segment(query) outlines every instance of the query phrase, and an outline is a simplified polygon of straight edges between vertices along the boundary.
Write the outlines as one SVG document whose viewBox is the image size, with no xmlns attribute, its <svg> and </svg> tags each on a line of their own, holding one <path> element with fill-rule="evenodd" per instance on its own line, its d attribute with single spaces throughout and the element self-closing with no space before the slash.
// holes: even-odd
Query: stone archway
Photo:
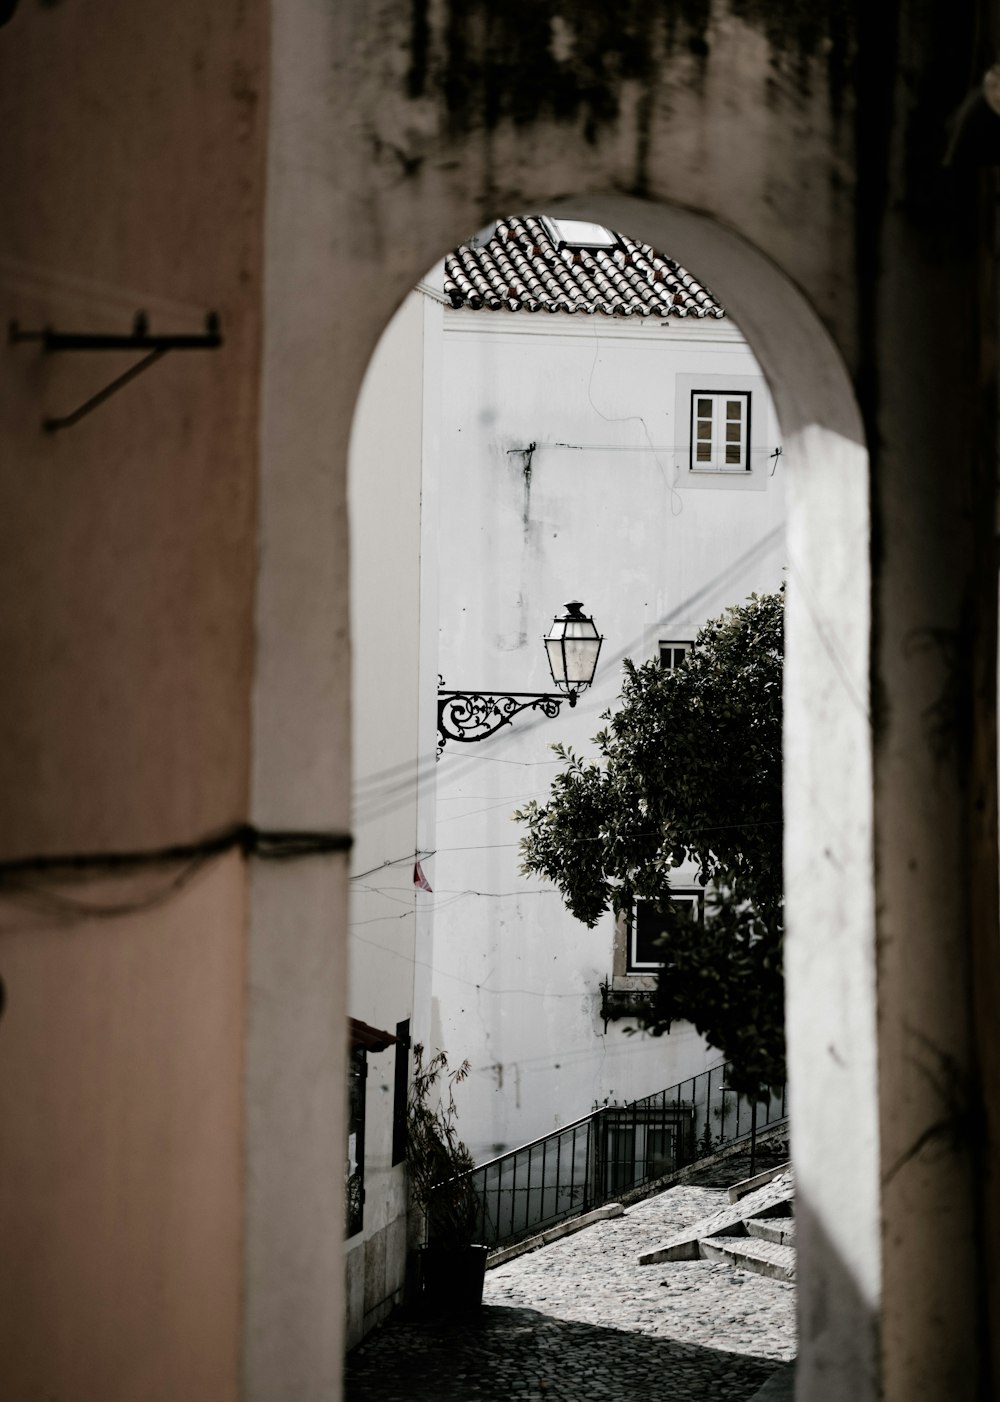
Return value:
<svg viewBox="0 0 1000 1402">
<path fill-rule="evenodd" d="M 650 20 L 650 55 L 630 77 L 625 59 L 612 77 L 598 54 L 605 29 L 544 11 L 555 65 L 564 65 L 559 101 L 529 73 L 520 105 L 509 106 L 508 15 L 452 17 L 389 4 L 375 17 L 360 7 L 331 21 L 303 6 L 276 17 L 272 102 L 271 330 L 265 345 L 264 516 L 274 473 L 275 521 L 297 560 L 317 529 L 316 496 L 342 522 L 342 480 L 353 401 L 375 340 L 409 285 L 450 244 L 503 209 L 557 209 L 631 227 L 701 269 L 735 312 L 764 368 L 801 465 L 792 493 L 791 547 L 799 584 L 790 624 L 789 736 L 790 1040 L 793 1075 L 812 1077 L 817 1098 L 799 1121 L 797 1147 L 806 1211 L 801 1386 L 810 1397 L 975 1394 L 967 1359 L 987 1354 L 973 1281 L 981 1157 L 935 1086 L 935 1067 L 918 1064 L 913 1037 L 923 1038 L 981 1105 L 984 1049 L 970 1035 L 975 929 L 995 929 L 993 698 L 988 688 L 996 632 L 990 592 L 988 401 L 974 388 L 989 341 L 968 309 L 990 307 L 975 264 L 978 227 L 974 178 L 951 177 L 945 224 L 928 214 L 927 190 L 942 178 L 924 176 L 921 201 L 886 212 L 885 182 L 898 179 L 909 119 L 893 127 L 883 82 L 905 37 L 928 64 L 944 39 L 908 25 L 869 24 L 862 13 L 808 34 L 768 16 L 690 15 L 667 33 Z M 304 712 L 337 682 L 310 668 L 278 612 L 260 634 L 301 715 L 284 719 L 279 743 L 258 746 L 290 761 L 316 729 Z M 921 136 L 930 170 L 958 78 L 921 92 Z M 932 1219 L 947 1201 L 958 1239 L 945 1274 L 935 1275 Z M 946 724 L 976 736 L 951 762 L 926 717 L 957 705 Z M 334 105 L 344 124 L 325 130 L 331 56 L 351 52 Z M 311 437 L 327 445 L 323 465 L 295 466 L 308 414 L 319 412 Z M 849 104 L 839 62 L 865 45 L 865 61 Z M 285 580 L 280 541 L 272 537 L 264 571 Z M 942 454 L 957 464 L 947 494 L 936 491 Z M 948 428 L 958 404 L 966 406 L 958 454 Z M 935 853 L 960 888 L 945 897 Z M 929 247 L 938 259 L 933 278 L 922 277 Z M 331 565 L 330 586 L 343 589 L 343 570 Z M 868 475 L 863 441 L 878 449 Z M 874 722 L 866 703 L 874 677 Z M 288 319 L 309 304 L 302 326 Z M 955 352 L 941 364 L 942 338 Z"/>
<path fill-rule="evenodd" d="M 45 1117 L 8 1077 L 15 1260 L 29 1278 L 5 1282 L 25 1312 L 20 1361 L 44 1391 L 56 1375 L 129 1387 L 121 1359 L 162 1391 L 187 1370 L 235 1393 L 237 1319 L 243 1309 L 242 1389 L 247 1399 L 335 1399 L 340 1381 L 341 1157 L 349 727 L 346 466 L 352 413 L 369 355 L 396 304 L 441 251 L 499 211 L 563 208 L 633 227 L 706 273 L 752 340 L 799 458 L 793 481 L 789 792 L 791 1062 L 817 1089 L 799 1114 L 796 1148 L 805 1205 L 801 1394 L 812 1399 L 976 1399 L 995 1391 L 1000 1312 L 997 1190 L 1000 966 L 997 941 L 995 428 L 996 422 L 995 120 L 978 87 L 998 48 L 994 10 L 844 0 L 823 9 L 777 0 L 610 7 L 602 0 L 497 5 L 488 0 L 247 0 L 207 25 L 194 4 L 153 7 L 150 25 L 124 24 L 121 0 L 20 8 L 3 28 L 4 188 L 31 193 L 6 202 L 1 239 L 9 316 L 38 327 L 120 327 L 142 305 L 179 324 L 221 305 L 227 352 L 188 381 L 157 372 L 72 436 L 45 436 L 38 425 L 70 385 L 94 393 L 86 372 L 11 350 L 0 428 L 10 465 L 8 538 L 5 858 L 147 859 L 224 827 L 326 837 L 292 863 L 231 851 L 222 903 L 176 914 L 193 946 L 218 952 L 216 995 L 178 1037 L 168 1021 L 126 1027 L 124 1055 L 101 1040 L 137 991 L 157 1008 L 160 959 L 184 988 L 187 945 L 134 914 L 115 928 L 149 935 L 147 958 L 129 963 L 143 939 L 43 943 L 12 916 L 26 959 L 3 1024 L 52 1099 Z M 227 1202 L 213 1308 L 202 1312 L 205 1199 L 182 1189 L 193 1162 Z M 196 1062 L 226 1103 L 208 1135 L 168 1115 Z M 102 1302 L 163 1290 L 186 1306 L 176 1343 L 149 1309 L 110 1329 Z M 49 1048 L 50 1031 L 109 1115 L 98 1137 Z M 87 1022 L 67 1023 L 59 1009 L 78 957 L 88 974 Z M 46 1316 L 39 1280 L 66 1287 L 69 1329 Z M 148 1157 L 138 1174 L 122 1130 L 137 1112 Z M 54 1165 L 56 1212 L 23 1210 Z M 106 1218 L 78 1209 L 76 1144 L 88 1204 L 122 1195 Z M 244 1130 L 239 1127 L 240 1047 L 244 1046 Z M 92 1064 L 66 1037 L 78 1026 Z"/>
<path fill-rule="evenodd" d="M 870 742 L 867 697 L 869 633 L 867 456 L 856 402 L 839 354 L 804 298 L 757 250 L 701 215 L 633 199 L 593 196 L 559 205 L 559 210 L 630 230 L 677 257 L 723 296 L 769 374 L 793 471 L 791 487 L 787 732 L 788 737 L 790 1050 L 792 1079 L 812 1090 L 797 1107 L 796 1140 L 802 1222 L 802 1318 L 812 1317 L 811 1290 L 833 1296 L 822 1327 L 803 1350 L 803 1377 L 810 1365 L 855 1390 L 875 1373 L 872 1321 L 879 1305 L 878 1256 L 872 1249 L 878 1223 L 874 976 L 874 916 L 871 889 Z M 853 1149 L 833 1183 L 821 1170 L 849 1135 Z M 834 531 L 839 549 L 827 552 L 818 536 Z M 828 1046 L 850 1047 L 850 1058 L 830 1060 Z M 823 851 L 839 853 L 836 866 L 815 859 Z"/>
</svg>

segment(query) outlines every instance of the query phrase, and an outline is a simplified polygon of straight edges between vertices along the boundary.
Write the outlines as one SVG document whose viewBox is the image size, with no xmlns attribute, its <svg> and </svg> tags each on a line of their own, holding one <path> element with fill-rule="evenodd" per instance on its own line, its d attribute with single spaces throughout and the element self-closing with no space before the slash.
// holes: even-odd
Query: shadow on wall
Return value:
<svg viewBox="0 0 1000 1402">
<path fill-rule="evenodd" d="M 797 1328 L 799 1352 L 795 1396 L 800 1399 L 834 1395 L 845 1398 L 873 1398 L 879 1395 L 878 1356 L 878 1301 L 867 1298 L 853 1276 L 797 1181 L 795 1208 L 797 1249 L 800 1266 L 797 1299 Z M 807 1275 L 803 1278 L 802 1263 L 806 1262 Z"/>
</svg>

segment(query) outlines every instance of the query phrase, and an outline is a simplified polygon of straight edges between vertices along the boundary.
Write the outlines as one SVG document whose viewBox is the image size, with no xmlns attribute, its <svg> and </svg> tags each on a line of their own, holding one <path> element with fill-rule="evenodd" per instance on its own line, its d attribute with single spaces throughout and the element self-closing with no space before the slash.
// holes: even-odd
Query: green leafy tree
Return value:
<svg viewBox="0 0 1000 1402">
<path fill-rule="evenodd" d="M 637 900 L 651 901 L 664 918 L 663 965 L 648 1026 L 656 1035 L 668 1031 L 673 1020 L 689 1020 L 732 1064 L 733 1087 L 758 1098 L 784 1080 L 782 814 L 782 722 L 783 592 L 751 598 L 702 628 L 684 662 L 672 670 L 626 662 L 621 706 L 603 717 L 610 725 L 594 738 L 601 758 L 591 762 L 563 746 L 553 747 L 565 764 L 544 804 L 533 802 L 514 815 L 528 830 L 521 842 L 522 870 L 556 883 L 571 913 L 590 927 L 607 911 L 632 914 Z M 670 901 L 670 872 L 692 861 L 706 890 L 704 924 Z"/>
</svg>

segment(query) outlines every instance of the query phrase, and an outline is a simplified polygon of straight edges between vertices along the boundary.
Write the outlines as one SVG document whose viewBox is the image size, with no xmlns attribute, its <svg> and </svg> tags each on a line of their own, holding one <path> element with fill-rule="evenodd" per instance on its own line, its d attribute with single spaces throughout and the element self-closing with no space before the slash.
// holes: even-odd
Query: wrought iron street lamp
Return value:
<svg viewBox="0 0 1000 1402">
<path fill-rule="evenodd" d="M 476 742 L 493 734 L 522 711 L 531 710 L 551 718 L 558 715 L 565 701 L 574 708 L 579 693 L 592 683 L 603 639 L 598 633 L 592 617 L 585 616 L 580 600 L 565 604 L 565 615 L 556 616 L 544 641 L 550 669 L 557 692 L 543 693 L 520 692 L 508 693 L 445 689 L 440 677 L 438 695 L 438 755 L 449 738 L 464 743 Z"/>
</svg>

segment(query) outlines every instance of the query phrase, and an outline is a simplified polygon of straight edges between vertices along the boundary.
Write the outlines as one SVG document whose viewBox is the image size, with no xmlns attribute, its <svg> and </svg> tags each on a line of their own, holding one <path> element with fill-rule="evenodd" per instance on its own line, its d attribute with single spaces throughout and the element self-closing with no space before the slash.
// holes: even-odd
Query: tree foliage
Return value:
<svg viewBox="0 0 1000 1402">
<path fill-rule="evenodd" d="M 702 628 L 683 663 L 669 671 L 652 662 L 639 666 L 627 661 L 620 708 L 603 716 L 609 726 L 594 738 L 601 758 L 591 762 L 563 746 L 554 747 L 566 767 L 555 777 L 547 803 L 532 802 L 514 816 L 528 828 L 521 842 L 523 872 L 547 877 L 558 886 L 571 913 L 590 927 L 607 911 L 631 915 L 637 900 L 651 901 L 664 916 L 663 965 L 648 1026 L 657 1035 L 686 1018 L 733 1064 L 732 1084 L 755 1096 L 784 1080 L 782 941 L 783 925 L 781 753 L 783 631 L 783 593 L 751 598 Z M 704 924 L 670 904 L 670 873 L 687 861 L 695 864 L 706 892 Z"/>
</svg>

